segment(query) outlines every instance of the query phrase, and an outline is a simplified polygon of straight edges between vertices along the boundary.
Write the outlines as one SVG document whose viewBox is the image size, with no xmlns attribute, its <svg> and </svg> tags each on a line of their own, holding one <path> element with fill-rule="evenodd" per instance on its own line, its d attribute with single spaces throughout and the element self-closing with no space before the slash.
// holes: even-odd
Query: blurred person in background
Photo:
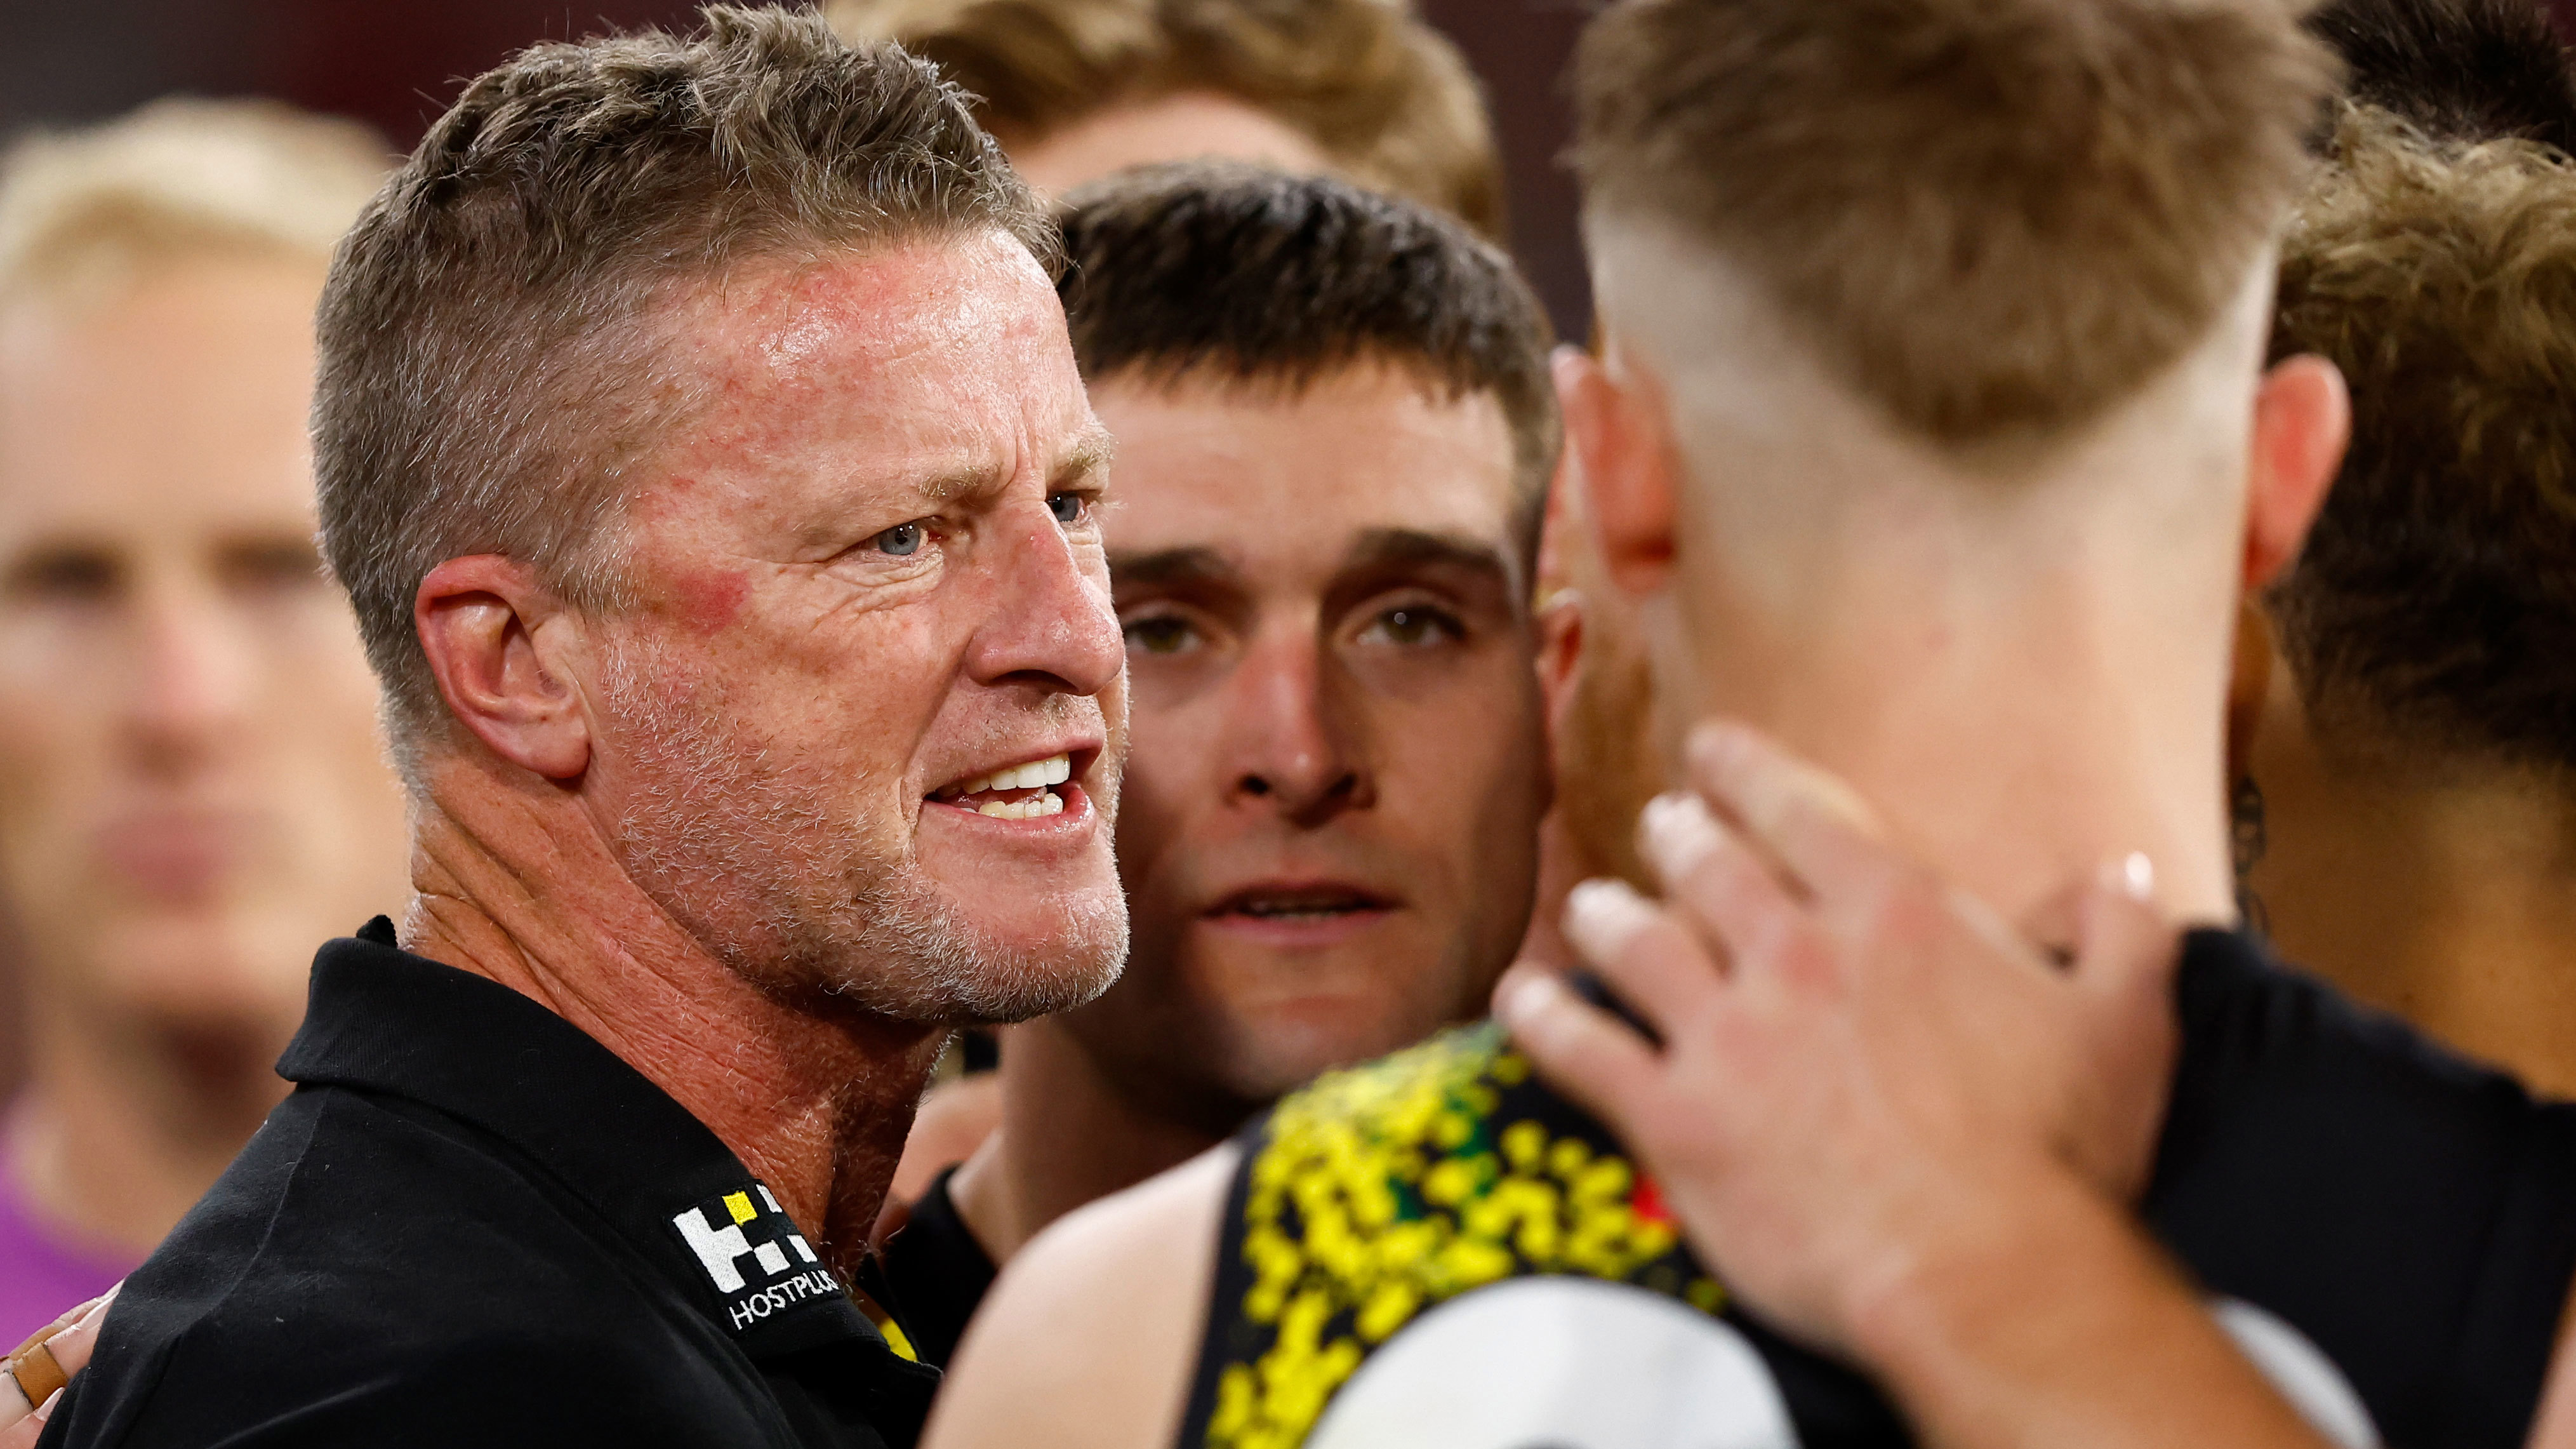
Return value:
<svg viewBox="0 0 2576 1449">
<path fill-rule="evenodd" d="M 25 140 L 0 163 L 0 885 L 22 927 L 31 1073 L 0 1134 L 0 1339 L 14 1341 L 132 1268 L 197 1199 L 287 1089 L 272 1067 L 301 1015 L 312 941 L 406 897 L 403 803 L 375 733 L 375 693 L 347 606 L 319 567 L 306 421 L 313 380 L 312 314 L 332 247 L 381 179 L 387 157 L 370 134 L 268 105 L 165 102 L 100 128 Z"/>
<path fill-rule="evenodd" d="M 846 37 L 894 40 L 933 62 L 976 97 L 978 118 L 1003 145 L 1015 167 L 1043 192 L 1060 193 L 1124 168 L 1163 161 L 1220 158 L 1254 162 L 1294 173 L 1330 171 L 1365 187 L 1408 198 L 1459 217 L 1489 240 L 1501 240 L 1505 227 L 1502 170 L 1475 78 L 1454 46 L 1404 5 L 1382 0 L 830 0 L 826 13 Z"/>
<path fill-rule="evenodd" d="M 2288 956 L 2552 1096 L 2576 1097 L 2576 625 L 2576 432 L 2562 398 L 2576 377 L 2576 179 L 2564 150 L 2576 142 L 2576 86 L 2548 21 L 2520 0 L 2344 0 L 2311 20 L 2354 67 L 2348 92 L 2370 104 L 2337 134 L 2328 169 L 2289 237 L 2275 350 L 2328 356 L 2350 381 L 2356 421 L 2352 448 L 2295 570 L 2247 611 L 2238 672 L 2237 833 L 2249 909 Z"/>
<path fill-rule="evenodd" d="M 826 13 L 845 37 L 898 41 L 962 84 L 1018 169 L 1042 190 L 1060 193 L 1131 167 L 1169 161 L 1222 158 L 1300 174 L 1324 172 L 1449 213 L 1495 241 L 1504 230 L 1502 164 L 1475 78 L 1451 43 L 1404 7 L 1379 0 L 835 0 Z M 940 1173 L 968 1157 L 999 1121 L 1001 1084 L 987 1072 L 941 1084 L 924 1103 L 892 1190 L 899 1201 L 923 1199 Z"/>
<path fill-rule="evenodd" d="M 1291 1087 L 1478 1015 L 1528 922 L 1547 772 L 1530 603 L 1536 529 L 1558 442 L 1544 314 L 1503 255 L 1429 209 L 1328 178 L 1179 164 L 1132 173 L 1072 193 L 1065 214 L 1067 315 L 1094 407 L 1120 443 L 1109 571 L 1128 649 L 1132 742 L 1116 843 L 1133 929 L 1126 973 L 1097 1003 L 1012 1028 L 1000 1067 L 1002 1123 L 970 1160 L 935 1183 L 883 1249 L 897 1309 L 925 1361 L 945 1362 L 1002 1261 L 1057 1217 L 1206 1151 Z"/>
</svg>

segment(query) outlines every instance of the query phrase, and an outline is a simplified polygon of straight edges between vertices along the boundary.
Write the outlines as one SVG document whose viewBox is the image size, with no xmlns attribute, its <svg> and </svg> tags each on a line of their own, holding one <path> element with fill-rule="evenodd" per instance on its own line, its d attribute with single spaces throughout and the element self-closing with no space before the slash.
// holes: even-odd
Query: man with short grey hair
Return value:
<svg viewBox="0 0 2576 1449">
<path fill-rule="evenodd" d="M 896 49 L 849 49 L 812 16 L 717 7 L 695 41 L 655 33 L 531 50 L 474 82 L 372 205 L 338 259 L 321 314 L 317 457 L 326 552 L 354 602 L 412 804 L 413 902 L 319 955 L 305 1027 L 280 1067 L 299 1089 L 114 1304 L 91 1367 L 55 1413 L 48 1444 L 903 1444 L 916 1433 L 932 1377 L 849 1289 L 928 1068 L 955 1023 L 1019 1018 L 1088 1001 L 1116 976 L 1127 929 L 1109 842 L 1125 728 L 1123 657 L 1095 515 L 1109 444 L 1087 403 L 1048 271 L 1046 222 L 952 88 Z"/>
</svg>

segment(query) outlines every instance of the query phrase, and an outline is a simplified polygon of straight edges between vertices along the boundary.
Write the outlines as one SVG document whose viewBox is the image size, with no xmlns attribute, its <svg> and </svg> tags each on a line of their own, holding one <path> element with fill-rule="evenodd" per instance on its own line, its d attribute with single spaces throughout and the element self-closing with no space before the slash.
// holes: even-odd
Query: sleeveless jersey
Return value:
<svg viewBox="0 0 2576 1449">
<path fill-rule="evenodd" d="M 1206 1333 L 1179 1444 L 1191 1449 L 1771 1449 L 1909 1445 L 1904 1421 L 1864 1378 L 1745 1317 L 1688 1249 L 1657 1191 L 1602 1126 L 1549 1090 L 1491 1024 L 1463 1029 L 1294 1093 L 1246 1132 L 1225 1215 Z M 2320 1431 L 2340 1443 L 2520 1449 L 2533 1416 L 2576 1261 L 2576 1107 L 2535 1103 L 2505 1076 L 2462 1062 L 2301 974 L 2272 965 L 2245 936 L 2201 931 L 2187 937 L 2177 991 L 2184 1047 L 2143 1217 L 2210 1294 L 2219 1321 Z"/>
</svg>

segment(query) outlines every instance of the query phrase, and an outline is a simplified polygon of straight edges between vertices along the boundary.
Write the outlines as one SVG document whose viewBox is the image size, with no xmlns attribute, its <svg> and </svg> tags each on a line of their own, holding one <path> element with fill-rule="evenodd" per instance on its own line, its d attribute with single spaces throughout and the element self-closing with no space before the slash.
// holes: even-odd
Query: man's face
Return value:
<svg viewBox="0 0 2576 1449">
<path fill-rule="evenodd" d="M 705 369 L 714 401 L 646 465 L 621 540 L 635 602 L 599 621 L 596 743 L 585 789 L 632 877 L 710 950 L 763 986 L 911 1020 L 1014 1019 L 1091 999 L 1117 972 L 1126 929 L 1110 846 L 1127 722 L 1123 664 L 1096 515 L 1110 444 L 1087 404 L 1053 286 L 1023 246 L 995 233 L 735 275 L 685 307 L 678 332 L 686 366 Z"/>
<path fill-rule="evenodd" d="M 39 1008 L 222 1039 L 270 1053 L 299 1017 L 312 948 L 403 902 L 407 849 L 400 792 L 383 761 L 374 726 L 376 694 L 343 599 L 318 568 L 305 422 L 312 380 L 311 314 L 322 273 L 314 263 L 213 259 L 182 263 L 112 298 L 23 302 L 0 316 L 0 876 L 29 937 Z"/>
<path fill-rule="evenodd" d="M 1546 802 L 1543 731 L 1513 526 L 1512 442 L 1492 398 L 1438 402 L 1411 373 L 1368 366 L 1326 379 L 1298 396 L 1191 383 L 1168 389 L 1115 378 L 1095 388 L 1096 405 L 1121 442 L 1112 570 L 1135 698 L 1135 739 L 1118 847 L 1136 932 L 1126 979 L 1067 1024 L 1127 1086 L 1221 1130 L 1243 1111 L 1333 1065 L 1371 1057 L 1475 1013 L 1524 930 L 1532 890 L 1535 824 Z"/>
</svg>

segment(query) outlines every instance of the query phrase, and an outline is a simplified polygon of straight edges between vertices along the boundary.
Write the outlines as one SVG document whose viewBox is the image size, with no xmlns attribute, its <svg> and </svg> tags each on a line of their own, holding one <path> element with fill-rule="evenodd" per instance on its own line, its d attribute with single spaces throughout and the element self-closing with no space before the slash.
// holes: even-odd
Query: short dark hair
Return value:
<svg viewBox="0 0 2576 1449">
<path fill-rule="evenodd" d="M 1243 166 L 1184 163 L 1139 169 L 1075 190 L 1060 217 L 1065 258 L 1059 281 L 1081 370 L 1093 382 L 1132 374 L 1167 383 L 1196 380 L 1301 388 L 1349 366 L 1382 361 L 1414 370 L 1446 397 L 1493 396 L 1510 426 L 1518 487 L 1515 522 L 1525 561 L 1534 556 L 1538 525 L 1562 436 L 1547 357 L 1554 338 L 1540 304 L 1505 255 L 1441 212 L 1328 177 L 1299 177 Z"/>
<path fill-rule="evenodd" d="M 2262 261 L 2311 166 L 2304 147 L 2334 75 L 2331 56 L 2298 26 L 2291 0 L 1619 0 L 1587 30 L 1578 56 L 1579 162 L 1591 213 L 1659 222 L 1742 267 L 1837 377 L 1896 424 L 1946 446 L 2064 434 L 2120 404 L 2204 340 Z"/>
<path fill-rule="evenodd" d="M 2357 108 L 2341 127 L 2335 164 L 2306 202 L 2286 239 L 2272 354 L 2319 353 L 2344 371 L 2353 394 L 2353 444 L 2295 568 L 2267 596 L 2289 665 L 2320 736 L 2425 762 L 2576 768 L 2576 413 L 2567 404 L 2576 369 L 2576 172 L 2562 153 L 2519 138 L 2474 143 L 2430 139 L 2387 113 Z"/>
<path fill-rule="evenodd" d="M 2400 116 L 2431 137 L 2470 140 L 2522 138 L 2576 153 L 2576 80 L 2571 79 L 2565 49 L 2548 15 L 2535 0 L 2331 0 L 2310 15 L 2307 26 L 2339 54 L 2347 67 L 2345 93 L 2352 101 Z"/>
<path fill-rule="evenodd" d="M 610 607 L 622 590 L 606 541 L 621 512 L 623 471 L 701 402 L 665 346 L 672 302 L 686 289 L 744 263 L 919 237 L 1005 232 L 1051 261 L 1053 235 L 1036 200 L 970 115 L 965 98 L 928 65 L 891 46 L 848 46 L 815 15 L 718 5 L 704 10 L 705 34 L 686 39 L 655 30 L 528 49 L 474 80 L 362 214 L 336 259 L 320 309 L 315 441 L 323 542 L 386 694 L 386 718 L 397 758 L 411 777 L 417 747 L 445 718 L 412 622 L 413 596 L 426 573 L 447 558 L 490 551 L 522 560 L 582 607 Z"/>
</svg>

